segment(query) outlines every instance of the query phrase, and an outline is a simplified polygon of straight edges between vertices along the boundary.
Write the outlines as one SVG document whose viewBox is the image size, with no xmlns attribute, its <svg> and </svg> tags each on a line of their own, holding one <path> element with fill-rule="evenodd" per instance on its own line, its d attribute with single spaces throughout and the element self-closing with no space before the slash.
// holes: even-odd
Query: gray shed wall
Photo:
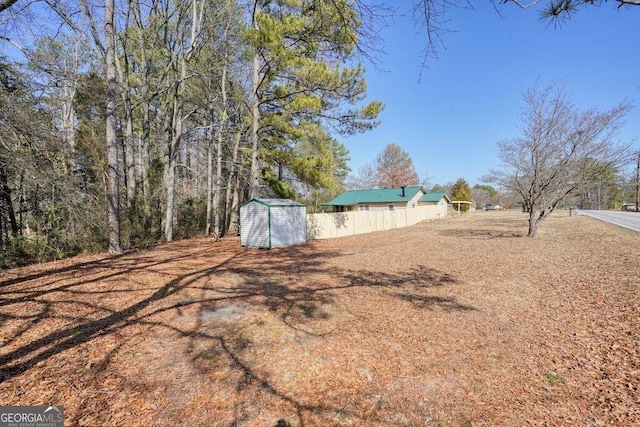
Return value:
<svg viewBox="0 0 640 427">
<path fill-rule="evenodd" d="M 302 206 L 280 207 L 280 206 L 270 208 L 271 232 L 271 247 L 278 247 L 306 243 L 306 207 Z"/>
<path fill-rule="evenodd" d="M 306 206 L 288 200 L 254 199 L 241 206 L 240 212 L 241 240 L 241 246 L 260 248 L 280 247 L 306 243 L 307 237 L 307 229 Z"/>
</svg>

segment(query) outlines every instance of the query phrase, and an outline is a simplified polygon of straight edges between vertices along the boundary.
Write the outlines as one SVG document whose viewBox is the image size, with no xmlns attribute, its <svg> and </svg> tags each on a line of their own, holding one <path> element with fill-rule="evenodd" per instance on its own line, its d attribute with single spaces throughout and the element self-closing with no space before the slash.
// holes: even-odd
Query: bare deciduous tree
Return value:
<svg viewBox="0 0 640 427">
<path fill-rule="evenodd" d="M 524 94 L 525 107 L 522 114 L 522 136 L 499 142 L 498 146 L 501 165 L 483 180 L 493 182 L 519 195 L 524 208 L 529 214 L 529 224 L 528 237 L 535 237 L 540 222 L 551 214 L 561 201 L 582 188 L 610 168 L 619 166 L 629 160 L 629 146 L 618 143 L 617 134 L 624 122 L 624 117 L 632 107 L 625 101 L 606 112 L 593 108 L 580 112 L 569 98 L 563 87 L 553 84 L 541 88 L 536 84 Z"/>
<path fill-rule="evenodd" d="M 345 190 L 358 190 L 375 188 L 378 184 L 376 176 L 376 166 L 374 161 L 360 166 L 356 172 L 348 176 L 345 183 Z"/>
</svg>

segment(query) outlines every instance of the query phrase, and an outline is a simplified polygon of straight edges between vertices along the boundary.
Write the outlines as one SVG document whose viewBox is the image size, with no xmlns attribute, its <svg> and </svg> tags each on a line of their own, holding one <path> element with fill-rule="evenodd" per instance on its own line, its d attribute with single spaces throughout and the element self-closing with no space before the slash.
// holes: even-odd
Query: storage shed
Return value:
<svg viewBox="0 0 640 427">
<path fill-rule="evenodd" d="M 240 227 L 241 245 L 253 248 L 266 248 L 281 247 L 306 243 L 307 237 L 306 206 L 300 203 L 287 199 L 252 199 L 240 206 Z"/>
</svg>

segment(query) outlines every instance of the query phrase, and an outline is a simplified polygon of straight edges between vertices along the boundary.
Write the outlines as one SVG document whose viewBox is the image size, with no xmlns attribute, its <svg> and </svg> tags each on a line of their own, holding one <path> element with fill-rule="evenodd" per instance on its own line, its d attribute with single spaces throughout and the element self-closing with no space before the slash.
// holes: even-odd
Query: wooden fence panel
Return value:
<svg viewBox="0 0 640 427">
<path fill-rule="evenodd" d="M 387 230 L 414 225 L 422 221 L 446 217 L 446 206 L 430 205 L 404 209 L 398 209 L 391 211 L 354 211 L 335 213 L 307 214 L 307 239 L 326 239 Z"/>
</svg>

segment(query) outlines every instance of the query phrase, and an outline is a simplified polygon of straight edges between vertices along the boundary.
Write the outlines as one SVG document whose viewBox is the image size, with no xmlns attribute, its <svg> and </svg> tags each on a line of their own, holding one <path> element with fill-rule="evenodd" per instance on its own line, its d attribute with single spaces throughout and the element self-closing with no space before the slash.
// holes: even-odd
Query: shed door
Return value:
<svg viewBox="0 0 640 427">
<path fill-rule="evenodd" d="M 240 217 L 241 235 L 241 245 L 249 247 L 260 248 L 269 248 L 269 235 L 268 208 L 264 205 L 258 202 L 251 202 L 241 207 Z"/>
</svg>

